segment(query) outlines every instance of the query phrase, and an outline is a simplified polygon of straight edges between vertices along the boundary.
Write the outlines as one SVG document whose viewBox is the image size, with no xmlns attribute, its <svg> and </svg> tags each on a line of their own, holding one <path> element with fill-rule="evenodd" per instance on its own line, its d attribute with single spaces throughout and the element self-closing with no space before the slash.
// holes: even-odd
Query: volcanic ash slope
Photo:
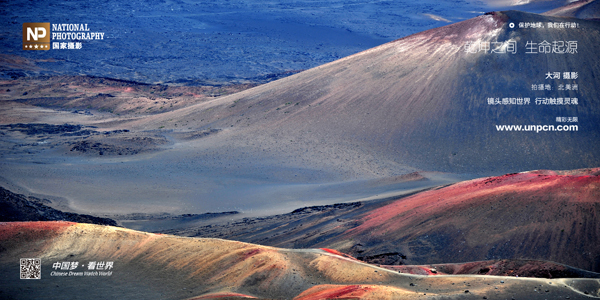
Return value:
<svg viewBox="0 0 600 300">
<path fill-rule="evenodd" d="M 217 239 L 195 239 L 145 233 L 114 227 L 63 222 L 25 222 L 21 223 L 0 223 L 0 265 L 0 289 L 2 298 L 34 299 L 88 299 L 92 298 L 153 299 L 205 299 L 224 298 L 235 299 L 252 298 L 275 299 L 371 299 L 376 298 L 399 299 L 475 299 L 490 298 L 545 299 L 549 296 L 576 299 L 598 296 L 600 285 L 597 280 L 585 279 L 560 280 L 475 276 L 451 276 L 429 277 L 401 274 L 366 264 L 321 250 L 293 250 L 268 247 Z M 21 258 L 41 258 L 41 280 L 19 280 L 19 263 Z M 85 276 L 90 261 L 108 261 L 114 263 L 109 275 Z M 79 262 L 71 271 L 62 271 L 53 267 L 56 262 Z M 56 276 L 60 272 L 65 272 L 67 276 Z"/>
<path fill-rule="evenodd" d="M 434 264 L 459 263 L 489 260 L 537 260 L 554 262 L 596 272 L 600 271 L 600 172 L 600 168 L 561 171 L 541 170 L 474 179 L 432 189 L 407 196 L 379 201 L 358 202 L 335 206 L 307 207 L 288 214 L 262 218 L 247 218 L 231 224 L 166 231 L 180 235 L 204 237 L 220 237 L 265 245 L 288 248 L 334 248 L 366 262 L 387 265 Z"/>
<path fill-rule="evenodd" d="M 390 204 L 364 214 L 358 221 L 358 226 L 347 230 L 327 245 L 354 254 L 352 249 L 356 243 L 369 250 L 362 255 L 399 251 L 410 258 L 409 263 L 443 263 L 507 258 L 547 260 L 561 263 L 596 272 L 600 271 L 600 197 L 600 168 L 560 172 L 552 171 L 536 171 L 470 180 L 442 188 L 419 193 L 415 195 L 397 200 Z"/>
<path fill-rule="evenodd" d="M 600 165 L 600 92 L 597 80 L 600 73 L 600 52 L 595 48 L 600 42 L 600 23 L 596 21 L 548 16 L 512 11 L 487 14 L 465 21 L 415 34 L 295 75 L 229 96 L 131 123 L 134 128 L 175 128 L 175 122 L 191 129 L 221 128 L 226 130 L 208 139 L 224 147 L 237 147 L 263 155 L 274 149 L 280 155 L 288 158 L 284 163 L 319 168 L 329 168 L 337 172 L 354 167 L 359 174 L 383 175 L 401 172 L 408 166 L 420 169 L 456 172 L 501 173 L 537 169 L 575 169 Z M 556 121 L 556 117 L 578 117 L 578 130 L 574 132 L 498 132 L 495 125 L 565 125 Z M 526 46 L 529 41 L 538 46 L 545 41 L 550 43 L 576 41 L 576 54 L 542 53 L 532 54 Z M 530 104 L 488 105 L 488 98 L 530 98 Z M 546 98 L 577 98 L 577 104 L 537 105 L 535 99 Z M 478 48 L 484 41 L 508 53 L 492 53 L 488 51 L 467 52 L 464 47 L 471 44 Z M 547 22 L 578 23 L 578 28 L 548 28 Z M 545 28 L 519 28 L 519 23 L 542 23 Z M 532 85 L 550 84 L 552 91 L 533 90 Z M 561 79 L 546 79 L 547 72 L 561 72 Z M 578 79 L 563 79 L 564 72 L 577 72 Z M 559 84 L 564 88 L 566 84 L 579 86 L 577 90 L 559 90 Z M 517 47 L 514 54 L 508 46 L 513 41 Z"/>
</svg>

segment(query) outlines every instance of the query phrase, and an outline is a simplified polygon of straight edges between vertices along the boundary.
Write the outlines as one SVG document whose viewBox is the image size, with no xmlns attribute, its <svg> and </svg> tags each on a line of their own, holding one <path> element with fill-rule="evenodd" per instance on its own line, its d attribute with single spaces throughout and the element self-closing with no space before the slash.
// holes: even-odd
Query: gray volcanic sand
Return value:
<svg viewBox="0 0 600 300">
<path fill-rule="evenodd" d="M 101 133 L 82 137 L 57 134 L 29 135 L 3 127 L 5 134 L 2 140 L 3 150 L 1 164 L 3 185 L 17 192 L 52 199 L 54 207 L 86 214 L 168 213 L 177 214 L 231 211 L 236 210 L 250 216 L 289 212 L 297 207 L 326 204 L 398 195 L 433 186 L 457 181 L 461 177 L 445 174 L 431 173 L 417 180 L 398 178 L 380 180 L 386 176 L 371 176 L 375 171 L 366 164 L 359 166 L 328 163 L 327 157 L 312 155 L 316 161 L 307 162 L 273 150 L 264 155 L 259 147 L 230 147 L 219 139 L 221 133 L 189 139 L 189 134 L 170 131 L 136 131 L 106 135 L 108 129 L 85 127 L 81 129 Z M 62 113 L 29 107 L 25 117 L 45 122 L 57 122 L 63 119 Z M 96 124 L 102 116 L 86 116 L 75 114 L 65 114 L 72 123 Z M 82 146 L 83 140 L 89 145 L 100 142 L 103 153 L 89 146 L 85 152 L 72 149 Z M 129 138 L 137 142 L 135 146 L 121 146 Z M 415 169 L 399 167 L 397 176 Z M 160 141 L 147 144 L 138 142 L 145 138 Z"/>
<path fill-rule="evenodd" d="M 578 31 L 556 32 L 508 30 L 505 16 L 479 16 L 463 23 L 421 33 L 252 89 L 161 114 L 149 115 L 121 115 L 95 112 L 90 116 L 2 101 L 2 123 L 80 124 L 99 127 L 86 129 L 97 133 L 78 136 L 58 134 L 25 135 L 17 131 L 3 130 L 0 166 L 4 186 L 17 188 L 17 192 L 52 198 L 56 207 L 87 214 L 167 213 L 180 214 L 239 210 L 251 215 L 283 213 L 298 207 L 391 196 L 474 177 L 469 173 L 496 174 L 540 168 L 574 168 L 596 166 L 598 145 L 587 141 L 597 141 L 597 88 L 591 83 L 596 68 L 583 68 L 580 61 L 593 60 L 598 55 L 583 45 L 598 42 L 598 26 L 589 21 L 580 21 L 590 32 L 585 36 Z M 165 36 L 153 34 L 156 26 L 142 34 L 144 42 L 151 39 L 164 47 L 157 46 L 137 56 L 136 46 L 125 30 L 105 41 L 86 44 L 85 51 L 40 53 L 37 60 L 57 54 L 56 61 L 37 62 L 42 67 L 68 73 L 83 71 L 87 74 L 140 80 L 187 83 L 203 80 L 204 72 L 212 74 L 214 80 L 235 81 L 249 74 L 270 74 L 309 67 L 314 63 L 276 67 L 271 52 L 260 56 L 270 63 L 256 63 L 257 69 L 237 64 L 240 57 L 252 62 L 252 55 L 222 39 L 212 40 L 197 37 L 207 25 L 192 22 L 196 27 L 160 19 L 163 14 L 179 18 L 200 18 L 186 5 L 167 7 L 167 12 L 155 10 L 154 3 L 133 8 L 114 3 L 104 7 L 134 22 L 138 13 L 154 25 L 162 24 L 166 33 L 183 35 L 169 47 Z M 491 108 L 485 105 L 485 96 L 510 96 L 501 93 L 518 85 L 518 93 L 529 92 L 529 80 L 524 85 L 518 78 L 543 75 L 547 68 L 574 66 L 581 76 L 581 105 L 562 108 L 559 112 L 565 116 L 577 115 L 587 122 L 582 132 L 563 134 L 557 143 L 554 135 L 502 134 L 489 130 L 498 117 L 511 116 L 500 121 L 528 122 L 539 113 L 547 121 L 558 114 L 550 108 L 510 111 L 513 107 Z M 523 39 L 537 39 L 548 33 L 554 38 L 565 40 L 578 39 L 582 45 L 578 57 L 564 56 L 523 73 L 520 69 L 527 59 L 521 51 L 509 64 L 496 56 L 466 55 L 458 50 L 469 37 L 491 39 L 515 35 Z M 237 24 L 242 27 L 257 24 L 252 34 L 273 29 L 275 36 L 286 37 L 312 38 L 302 25 L 279 26 L 288 19 L 266 14 L 263 21 L 243 17 L 264 9 L 274 13 L 313 14 L 287 3 L 277 9 L 267 6 L 213 7 L 207 18 L 219 14 L 224 27 Z M 401 11 L 422 13 L 423 20 L 434 20 L 450 4 L 436 6 L 424 2 L 410 6 L 377 2 L 346 11 L 346 4 L 318 10 L 332 13 L 331 22 L 345 22 L 344 17 L 359 11 L 364 22 L 365 15 L 389 9 L 380 6 L 402 7 Z M 350 49 L 345 42 L 355 38 L 338 33 L 349 28 L 362 28 L 359 35 L 369 36 L 382 28 L 358 25 L 328 27 L 318 22 L 316 37 L 340 36 L 340 40 L 332 39 L 339 47 Z M 180 45 L 190 39 L 208 45 L 229 45 L 238 58 L 230 61 L 235 67 L 221 63 L 229 58 L 215 57 L 213 53 L 229 53 L 217 47 L 211 55 L 203 56 Z M 459 176 L 429 173 L 423 181 L 380 181 L 420 170 L 444 171 L 467 174 Z M 561 19 L 514 12 L 509 12 L 512 21 L 544 21 Z M 263 40 L 250 38 L 250 47 L 274 47 Z M 11 2 L 8 11 L 17 15 L 23 8 Z M 12 20 L 10 30 L 26 19 L 22 17 Z M 495 85 L 500 71 L 510 77 Z M 107 13 L 95 20 L 111 23 Z M 131 132 L 106 135 L 106 131 L 125 130 Z M 114 42 L 123 43 L 109 50 L 102 48 Z M 23 14 L 29 18 L 42 15 L 42 10 L 37 14 Z M 79 9 L 86 11 L 95 7 L 91 4 Z M 456 12 L 464 13 L 464 8 L 457 4 Z M 521 151 L 527 154 L 515 158 L 513 154 Z M 107 34 L 118 27 L 106 26 Z M 463 17 L 442 16 L 454 21 Z M 378 16 L 385 23 L 389 15 Z M 314 7 L 314 3 L 307 3 L 299 6 Z M 131 23 L 121 23 L 119 31 Z M 392 16 L 398 23 L 405 18 Z M 308 19 L 315 21 L 323 18 L 315 16 Z M 210 31 L 217 34 L 234 31 Z M 220 67 L 223 73 L 211 72 Z M 72 8 L 60 3 L 61 9 Z M 14 32 L 7 41 L 16 39 Z M 64 54 L 73 56 L 64 61 Z"/>
<path fill-rule="evenodd" d="M 571 169 L 597 166 L 600 162 L 598 89 L 594 78 L 600 67 L 587 61 L 598 62 L 598 53 L 588 46 L 597 44 L 600 39 L 598 22 L 577 20 L 583 29 L 512 29 L 508 26 L 526 21 L 547 22 L 564 22 L 571 19 L 509 11 L 480 17 L 413 35 L 289 77 L 231 95 L 163 114 L 129 122 L 128 126 L 141 130 L 156 128 L 202 130 L 217 128 L 224 130 L 211 138 L 224 151 L 232 148 L 255 149 L 275 156 L 295 158 L 307 164 L 325 165 L 348 177 L 371 172 L 371 176 L 394 176 L 406 171 L 408 166 L 419 169 L 464 173 L 499 174 L 539 169 Z M 578 40 L 580 45 L 576 54 L 526 54 L 525 40 Z M 578 116 L 578 130 L 567 132 L 499 132 L 497 125 L 573 125 L 556 122 L 557 116 Z M 467 53 L 463 49 L 467 42 L 480 40 L 505 41 L 512 39 L 519 42 L 517 54 Z M 544 80 L 547 70 L 578 70 L 578 80 Z M 488 105 L 488 98 L 509 98 L 531 98 L 531 105 Z M 578 104 L 560 105 L 542 105 L 535 100 L 548 97 L 578 99 Z M 546 81 L 553 91 L 532 91 L 532 85 Z M 559 90 L 559 83 L 579 84 L 580 90 Z"/>
<path fill-rule="evenodd" d="M 10 181 L 25 188 L 30 192 L 65 197 L 68 201 L 68 207 L 75 211 L 90 213 L 120 213 L 143 212 L 196 213 L 238 210 L 245 212 L 265 212 L 274 213 L 287 212 L 294 208 L 309 205 L 328 204 L 354 200 L 398 189 L 412 190 L 450 182 L 446 180 L 439 180 L 402 184 L 390 187 L 370 186 L 368 181 L 354 181 L 348 182 L 336 181 L 321 170 L 279 167 L 271 164 L 229 163 L 212 155 L 206 157 L 206 161 L 181 152 L 173 153 L 167 149 L 168 155 L 161 153 L 141 155 L 132 159 L 104 158 L 55 158 L 36 155 L 35 161 L 30 164 L 20 162 L 2 163 L 3 170 L 11 174 Z M 218 167 L 226 163 L 225 169 Z"/>
<path fill-rule="evenodd" d="M 560 21 L 564 19 L 510 11 L 505 14 L 488 15 L 414 35 L 283 79 L 240 92 L 160 114 L 137 115 L 95 114 L 91 116 L 61 112 L 3 101 L 4 125 L 22 122 L 60 124 L 67 122 L 98 127 L 89 129 L 98 133 L 87 136 L 55 134 L 25 136 L 15 131 L 4 131 L 1 167 L 5 185 L 21 186 L 26 194 L 40 194 L 65 199 L 54 203 L 78 213 L 123 214 L 134 212 L 183 214 L 238 210 L 250 214 L 274 214 L 288 212 L 298 207 L 359 200 L 368 197 L 386 197 L 476 176 L 500 174 L 541 168 L 568 169 L 596 166 L 598 161 L 598 93 L 592 77 L 598 66 L 584 67 L 581 61 L 594 60 L 599 55 L 586 46 L 596 43 L 600 37 L 597 22 L 579 20 L 586 31 L 510 30 L 507 21 Z M 514 88 L 519 95 L 544 96 L 530 91 L 530 86 L 548 70 L 562 69 L 579 71 L 582 92 L 559 92 L 559 96 L 579 96 L 581 104 L 561 107 L 492 107 L 485 104 L 485 96 L 505 96 L 505 90 Z M 530 58 L 522 51 L 510 58 L 489 54 L 470 55 L 458 50 L 469 39 L 505 39 L 510 36 L 523 40 L 549 38 L 580 41 L 579 54 Z M 565 116 L 578 116 L 582 119 L 581 132 L 557 133 L 499 133 L 492 129 L 494 123 L 528 124 L 534 120 L 553 120 L 558 113 Z M 468 174 L 463 176 L 428 174 L 429 180 L 388 182 L 380 180 L 422 170 Z M 131 132 L 104 134 L 125 129 Z"/>
</svg>

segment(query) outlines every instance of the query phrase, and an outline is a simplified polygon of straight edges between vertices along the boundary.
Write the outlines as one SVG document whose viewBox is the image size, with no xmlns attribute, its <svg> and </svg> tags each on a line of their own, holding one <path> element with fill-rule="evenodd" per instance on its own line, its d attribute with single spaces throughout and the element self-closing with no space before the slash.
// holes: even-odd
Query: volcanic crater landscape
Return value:
<svg viewBox="0 0 600 300">
<path fill-rule="evenodd" d="M 106 7 L 124 14 L 98 17 L 110 37 L 106 44 L 90 43 L 85 47 L 107 47 L 95 62 L 81 55 L 85 49 L 65 58 L 67 52 L 21 53 L 4 45 L 16 35 L 3 32 L 0 93 L 0 299 L 109 298 L 186 299 L 600 299 L 600 50 L 599 1 L 515 1 L 398 3 L 380 2 L 319 4 L 308 1 L 274 4 L 239 0 L 227 4 L 151 1 L 136 8 L 110 2 Z M 123 33 L 117 18 L 152 19 L 181 20 L 183 31 L 166 22 L 154 48 L 115 58 L 115 43 Z M 578 98 L 578 104 L 560 105 L 489 105 L 488 98 Z M 526 42 L 577 41 L 575 53 L 527 53 Z M 578 131 L 519 132 L 498 131 L 496 125 L 578 125 Z M 470 44 L 516 42 L 516 53 L 468 52 L 464 47 Z M 41 259 L 41 279 L 21 280 L 19 262 L 26 257 Z M 19 6 L 1 4 L 8 13 L 1 21 L 20 30 Z M 85 275 L 92 261 L 111 261 L 111 268 L 94 275 Z M 574 79 L 548 79 L 554 72 L 576 74 Z M 196 51 L 181 41 L 193 37 L 198 42 Z M 548 24 L 578 24 L 573 28 L 549 28 Z M 557 117 L 577 117 L 577 123 L 558 122 Z M 545 24 L 542 28 L 520 28 L 523 23 Z M 392 41 L 393 28 L 406 36 Z M 476 10 L 502 8 L 488 13 L 467 11 L 469 7 Z M 365 22 L 380 13 L 381 23 Z M 330 13 L 330 20 L 319 20 L 321 13 Z M 80 263 L 64 270 L 61 263 Z M 167 43 L 166 32 L 176 33 Z M 90 7 L 73 8 L 84 13 Z M 538 91 L 539 84 L 551 86 Z"/>
</svg>

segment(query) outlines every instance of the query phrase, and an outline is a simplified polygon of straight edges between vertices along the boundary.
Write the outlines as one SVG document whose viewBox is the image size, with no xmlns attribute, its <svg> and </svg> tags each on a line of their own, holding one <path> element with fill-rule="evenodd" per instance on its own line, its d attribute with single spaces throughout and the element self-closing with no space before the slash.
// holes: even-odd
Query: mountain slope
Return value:
<svg viewBox="0 0 600 300">
<path fill-rule="evenodd" d="M 583 19 L 600 19 L 600 3 L 596 0 L 579 0 L 564 6 L 548 11 L 543 15 L 556 16 L 571 17 Z"/>
<path fill-rule="evenodd" d="M 598 242 L 600 235 L 600 179 L 597 168 L 594 174 L 565 175 L 531 172 L 479 179 L 463 182 L 447 187 L 422 193 L 402 199 L 364 215 L 358 227 L 347 230 L 339 239 L 340 248 L 352 252 L 350 247 L 359 242 L 368 250 L 363 254 L 398 251 L 418 262 L 438 263 L 445 262 L 461 262 L 486 259 L 509 258 L 539 259 L 554 261 L 593 271 L 600 271 L 600 250 Z M 355 243 L 351 245 L 347 241 L 352 239 Z"/>
<path fill-rule="evenodd" d="M 214 99 L 165 113 L 116 116 L 108 113 L 90 116 L 38 109 L 8 100 L 0 110 L 7 120 L 35 120 L 30 122 L 53 124 L 73 123 L 97 126 L 98 133 L 129 130 L 128 135 L 99 134 L 82 144 L 83 136 L 25 136 L 14 131 L 1 135 L 3 177 L 26 190 L 41 194 L 63 197 L 71 210 L 80 213 L 136 213 L 142 205 L 145 213 L 199 213 L 221 211 L 250 211 L 264 215 L 289 211 L 302 206 L 332 204 L 392 193 L 397 194 L 461 180 L 452 174 L 438 181 L 374 185 L 375 181 L 423 170 L 466 174 L 470 178 L 539 169 L 570 169 L 600 166 L 600 85 L 596 84 L 600 71 L 600 53 L 594 47 L 600 43 L 600 26 L 598 22 L 507 11 L 490 14 L 410 36 L 298 74 L 228 96 Z M 577 54 L 527 54 L 526 42 L 577 41 Z M 578 125 L 578 132 L 499 132 L 494 125 Z M 516 42 L 516 53 L 465 53 L 466 44 L 483 41 Z M 488 105 L 488 98 L 530 97 L 530 105 Z M 535 97 L 578 98 L 578 104 L 560 105 L 536 105 Z M 549 22 L 576 23 L 580 28 L 518 28 L 520 23 L 545 24 Z M 130 143 L 143 147 L 120 155 L 122 147 L 131 148 Z M 555 90 L 566 85 L 578 86 L 577 91 Z M 552 87 L 552 91 L 534 91 L 540 84 Z M 546 79 L 547 72 L 560 74 L 562 79 Z M 564 79 L 564 73 L 577 75 L 579 79 Z M 558 118 L 572 121 L 575 116 L 579 122 L 556 122 Z"/>
<path fill-rule="evenodd" d="M 33 299 L 54 298 L 88 299 L 96 297 L 107 298 L 178 299 L 211 299 L 228 297 L 232 299 L 254 298 L 269 299 L 348 299 L 372 299 L 376 297 L 399 299 L 415 299 L 432 297 L 450 299 L 511 298 L 544 299 L 549 296 L 558 297 L 583 298 L 585 293 L 597 297 L 600 286 L 597 280 L 585 279 L 545 279 L 474 276 L 455 276 L 429 277 L 401 274 L 320 250 L 300 250 L 280 249 L 217 239 L 194 239 L 144 233 L 114 227 L 62 222 L 26 222 L 22 223 L 0 223 L 0 244 L 3 254 L 0 258 L 0 285 L 3 298 Z M 41 262 L 41 280 L 19 280 L 19 258 L 39 258 Z M 111 270 L 98 271 L 96 276 L 85 275 L 91 262 L 113 262 Z M 71 271 L 61 270 L 64 262 L 79 262 Z"/>
<path fill-rule="evenodd" d="M 552 261 L 596 272 L 600 271 L 600 250 L 598 241 L 600 232 L 600 168 L 567 171 L 536 171 L 475 179 L 417 193 L 413 195 L 389 200 L 347 204 L 339 207 L 317 207 L 298 210 L 289 214 L 263 218 L 250 218 L 224 225 L 167 231 L 176 234 L 204 237 L 219 237 L 280 247 L 307 248 L 322 247 L 336 249 L 367 262 L 388 265 L 462 263 L 477 260 L 510 259 L 527 259 Z"/>
<path fill-rule="evenodd" d="M 600 23 L 577 19 L 578 29 L 538 28 L 510 28 L 509 24 L 529 23 L 570 22 L 574 20 L 512 11 L 494 13 L 413 35 L 289 77 L 230 96 L 132 123 L 137 128 L 176 128 L 174 123 L 189 129 L 223 128 L 228 130 L 210 139 L 223 147 L 242 147 L 260 154 L 261 150 L 284 152 L 288 164 L 322 165 L 323 161 L 342 169 L 352 165 L 362 165 L 365 159 L 373 156 L 379 159 L 362 169 L 364 175 L 378 173 L 377 166 L 390 173 L 401 172 L 401 166 L 457 172 L 511 172 L 532 169 L 568 169 L 597 166 L 600 162 L 600 98 L 600 91 L 596 83 L 600 72 L 600 54 L 594 48 L 600 41 Z M 556 122 L 556 117 L 579 117 L 578 128 L 577 132 L 497 132 L 495 125 L 566 125 Z M 577 41 L 577 54 L 529 54 L 525 44 L 529 41 L 536 43 L 559 41 Z M 516 53 L 466 53 L 466 43 L 497 42 L 516 41 Z M 530 105 L 488 105 L 488 98 L 530 98 Z M 578 98 L 577 105 L 537 105 L 535 98 Z M 578 72 L 578 79 L 546 79 L 547 72 Z M 553 91 L 532 90 L 532 85 L 549 84 Z M 578 85 L 578 90 L 558 90 L 560 85 Z"/>
</svg>

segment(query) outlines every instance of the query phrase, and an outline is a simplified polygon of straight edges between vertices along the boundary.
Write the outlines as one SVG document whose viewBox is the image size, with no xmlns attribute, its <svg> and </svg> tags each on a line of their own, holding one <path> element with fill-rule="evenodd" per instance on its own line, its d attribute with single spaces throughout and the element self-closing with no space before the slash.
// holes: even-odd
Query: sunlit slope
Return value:
<svg viewBox="0 0 600 300">
<path fill-rule="evenodd" d="M 185 299 L 189 298 L 206 299 L 227 297 L 236 298 L 253 297 L 267 299 L 332 299 L 351 296 L 358 299 L 370 299 L 377 297 L 400 299 L 415 299 L 435 296 L 447 299 L 480 299 L 484 297 L 509 297 L 543 299 L 547 296 L 581 298 L 585 293 L 598 296 L 598 280 L 570 279 L 568 283 L 563 280 L 522 279 L 503 277 L 463 276 L 425 277 L 401 274 L 361 263 L 354 260 L 319 250 L 289 250 L 216 239 L 196 239 L 144 233 L 120 228 L 59 222 L 33 222 L 29 223 L 0 223 L 0 244 L 2 248 L 0 285 L 4 296 L 22 299 L 58 299 L 67 296 L 74 299 L 96 297 L 108 298 Z M 114 261 L 112 276 L 59 277 L 50 275 L 54 263 L 65 261 L 86 264 L 90 261 Z M 19 258 L 39 257 L 42 262 L 42 280 L 19 280 Z M 83 271 L 81 266 L 74 271 Z"/>
<path fill-rule="evenodd" d="M 400 252 L 407 256 L 410 263 L 426 263 L 459 262 L 508 258 L 549 260 L 596 272 L 600 271 L 600 219 L 600 180 L 598 169 L 567 173 L 559 173 L 551 171 L 530 172 L 478 179 L 459 183 L 443 188 L 420 193 L 397 201 L 363 215 L 357 226 L 340 235 L 336 243 L 329 242 L 331 246 L 352 253 L 354 244 L 361 244 L 365 256 L 388 252 Z"/>
<path fill-rule="evenodd" d="M 228 146 L 285 153 L 299 164 L 310 165 L 316 161 L 336 161 L 340 165 L 360 164 L 374 156 L 372 166 L 397 163 L 422 169 L 462 172 L 506 172 L 535 169 L 569 169 L 598 166 L 600 162 L 600 93 L 597 82 L 600 71 L 600 55 L 595 46 L 600 43 L 600 23 L 593 21 L 545 16 L 514 11 L 483 15 L 466 21 L 419 33 L 295 75 L 227 97 L 131 123 L 135 127 L 147 129 L 162 127 L 166 129 L 187 130 L 214 128 L 227 129 L 210 139 Z M 577 132 L 498 132 L 495 125 L 578 125 Z M 544 42 L 577 42 L 575 54 L 539 53 L 539 46 Z M 530 105 L 511 104 L 489 105 L 488 98 L 530 98 Z M 577 104 L 548 105 L 536 104 L 536 98 L 577 98 Z M 547 22 L 578 22 L 579 28 L 547 28 Z M 494 53 L 479 49 L 479 45 L 487 42 L 504 49 L 508 53 Z M 542 23 L 545 28 L 519 28 L 518 23 Z M 578 117 L 578 122 L 565 123 L 556 121 L 558 117 Z M 533 85 L 548 84 L 551 91 L 531 90 Z M 477 53 L 469 53 L 464 49 L 468 43 L 475 44 Z M 577 79 L 564 79 L 563 72 L 577 73 Z M 526 47 L 527 42 L 536 43 L 537 55 Z M 547 72 L 562 74 L 560 79 L 547 79 Z M 515 42 L 515 53 L 509 53 L 508 42 Z M 560 90 L 568 84 L 572 90 Z"/>
<path fill-rule="evenodd" d="M 543 14 L 545 15 L 571 17 L 583 19 L 594 19 L 598 20 L 600 17 L 600 3 L 596 0 L 579 0 L 581 1 L 576 1 L 565 6 L 554 9 Z"/>
<path fill-rule="evenodd" d="M 600 168 L 563 171 L 535 171 L 475 179 L 437 188 L 382 202 L 360 202 L 348 204 L 344 207 L 317 207 L 300 209 L 288 214 L 262 218 L 251 218 L 226 225 L 202 227 L 168 231 L 179 235 L 206 237 L 218 237 L 285 248 L 334 248 L 366 262 L 385 265 L 403 265 L 459 263 L 488 260 L 517 259 L 550 261 L 596 272 L 600 271 L 600 250 L 598 241 L 600 237 Z"/>
</svg>

